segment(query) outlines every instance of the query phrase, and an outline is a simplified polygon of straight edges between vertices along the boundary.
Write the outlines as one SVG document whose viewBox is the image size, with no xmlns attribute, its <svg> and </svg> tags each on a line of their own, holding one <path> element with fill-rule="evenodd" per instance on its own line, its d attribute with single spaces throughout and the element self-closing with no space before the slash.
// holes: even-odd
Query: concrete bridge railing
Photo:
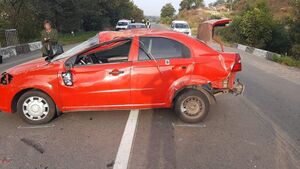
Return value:
<svg viewBox="0 0 300 169">
<path fill-rule="evenodd" d="M 273 56 L 278 56 L 280 57 L 281 55 L 276 53 L 260 49 L 244 45 L 240 44 L 234 44 L 234 47 L 241 50 L 246 52 L 249 53 L 250 53 L 256 56 L 265 58 L 269 60 L 272 60 Z"/>
<path fill-rule="evenodd" d="M 0 48 L 0 55 L 4 58 L 2 59 L 6 59 L 12 56 L 14 56 L 27 53 L 38 50 L 42 48 L 42 44 L 39 40 L 38 42 L 35 42 L 23 44 L 15 46 L 11 46 L 3 48 Z"/>
</svg>

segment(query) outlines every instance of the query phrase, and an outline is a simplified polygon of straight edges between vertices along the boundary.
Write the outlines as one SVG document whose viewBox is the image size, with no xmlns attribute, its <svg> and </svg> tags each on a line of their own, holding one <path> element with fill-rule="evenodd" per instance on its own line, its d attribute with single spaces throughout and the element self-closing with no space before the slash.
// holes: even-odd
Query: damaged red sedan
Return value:
<svg viewBox="0 0 300 169">
<path fill-rule="evenodd" d="M 4 112 L 18 113 L 22 119 L 31 124 L 40 124 L 50 122 L 57 114 L 70 112 L 126 109 L 173 108 L 180 118 L 185 122 L 193 123 L 204 120 L 208 113 L 210 105 L 214 103 L 216 94 L 224 93 L 241 94 L 244 87 L 239 81 L 235 81 L 236 73 L 241 71 L 241 57 L 235 53 L 225 53 L 214 50 L 201 41 L 177 32 L 158 30 L 130 30 L 121 32 L 102 32 L 72 49 L 51 59 L 38 59 L 9 69 L 1 75 L 0 94 L 0 110 Z"/>
</svg>

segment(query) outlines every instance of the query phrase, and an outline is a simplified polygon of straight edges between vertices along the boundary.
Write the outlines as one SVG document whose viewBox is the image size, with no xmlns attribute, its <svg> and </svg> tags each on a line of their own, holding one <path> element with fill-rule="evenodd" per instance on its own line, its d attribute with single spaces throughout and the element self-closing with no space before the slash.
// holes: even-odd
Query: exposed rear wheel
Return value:
<svg viewBox="0 0 300 169">
<path fill-rule="evenodd" d="M 54 103 L 52 99 L 46 94 L 42 92 L 38 91 L 29 91 L 22 95 L 19 100 L 17 104 L 17 107 L 18 113 L 23 120 L 28 123 L 33 124 L 43 124 L 48 122 L 52 120 L 56 114 L 56 108 Z"/>
<path fill-rule="evenodd" d="M 206 95 L 201 92 L 196 90 L 190 89 L 178 96 L 175 102 L 175 111 L 178 115 L 181 120 L 188 123 L 195 123 L 203 121 L 207 116 L 208 115 L 209 107 L 209 102 L 206 96 Z"/>
</svg>

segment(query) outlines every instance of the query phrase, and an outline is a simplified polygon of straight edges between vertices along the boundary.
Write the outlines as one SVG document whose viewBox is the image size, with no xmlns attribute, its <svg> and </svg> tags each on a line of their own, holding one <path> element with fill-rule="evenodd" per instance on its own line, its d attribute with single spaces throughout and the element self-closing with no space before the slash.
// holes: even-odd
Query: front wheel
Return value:
<svg viewBox="0 0 300 169">
<path fill-rule="evenodd" d="M 29 91 L 22 95 L 19 100 L 17 104 L 17 107 L 18 113 L 23 120 L 28 123 L 33 124 L 42 124 L 47 123 L 53 119 L 56 113 L 56 107 L 52 99 L 46 94 L 42 92 L 38 91 Z"/>
<path fill-rule="evenodd" d="M 175 111 L 178 115 L 181 120 L 188 123 L 195 123 L 203 121 L 207 116 L 209 111 L 209 103 L 208 99 L 205 94 L 197 90 L 195 90 L 191 89 L 187 91 L 178 96 L 175 102 Z"/>
</svg>

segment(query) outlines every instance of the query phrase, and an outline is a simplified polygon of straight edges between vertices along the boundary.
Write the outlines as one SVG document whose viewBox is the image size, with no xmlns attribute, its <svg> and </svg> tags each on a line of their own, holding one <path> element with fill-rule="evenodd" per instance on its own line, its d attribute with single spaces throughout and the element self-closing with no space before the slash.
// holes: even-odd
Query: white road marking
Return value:
<svg viewBox="0 0 300 169">
<path fill-rule="evenodd" d="M 183 127 L 198 128 L 206 128 L 206 125 L 204 124 L 178 124 L 172 123 L 173 127 L 173 128 L 178 127 Z"/>
<path fill-rule="evenodd" d="M 138 118 L 139 112 L 139 110 L 131 110 L 127 122 L 119 147 L 115 161 L 115 163 L 113 169 L 127 169 L 130 157 L 131 151 L 132 148 L 135 135 L 135 130 L 136 132 Z"/>
<path fill-rule="evenodd" d="M 36 126 L 23 126 L 21 125 L 16 128 L 21 129 L 33 129 L 46 128 L 51 128 L 56 126 L 54 125 L 50 125 Z"/>
</svg>

